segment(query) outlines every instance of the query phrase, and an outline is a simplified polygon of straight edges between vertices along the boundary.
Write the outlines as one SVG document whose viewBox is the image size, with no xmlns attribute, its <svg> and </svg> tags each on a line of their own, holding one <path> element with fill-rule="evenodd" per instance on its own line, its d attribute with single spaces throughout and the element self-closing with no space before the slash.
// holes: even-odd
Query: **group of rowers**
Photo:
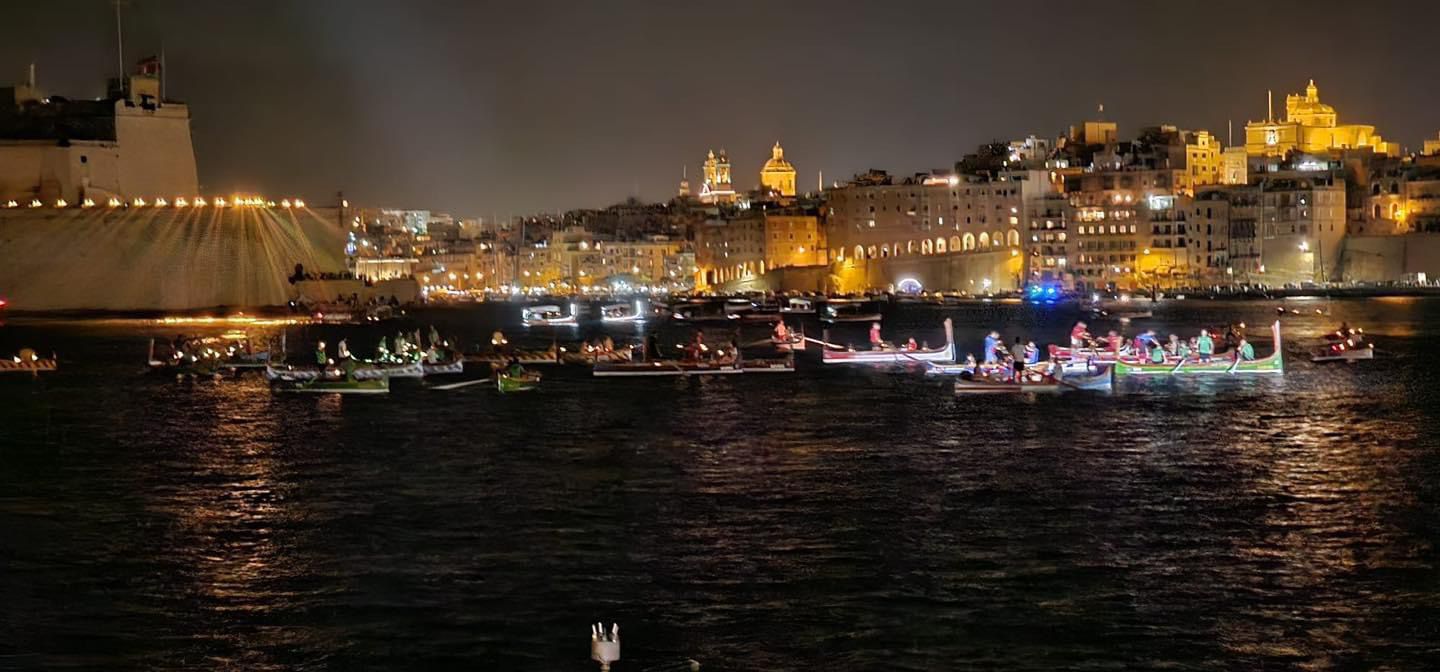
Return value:
<svg viewBox="0 0 1440 672">
<path fill-rule="evenodd" d="M 383 364 L 403 364 L 423 361 L 433 364 L 452 359 L 455 355 L 447 340 L 443 340 L 435 327 L 431 326 L 429 332 L 429 343 L 427 347 L 418 328 L 410 334 L 400 332 L 394 336 L 394 350 L 383 335 L 377 345 L 374 363 Z M 322 368 L 337 366 L 344 370 L 349 370 L 360 363 L 348 347 L 348 341 L 343 338 L 337 343 L 336 357 L 332 360 L 329 356 L 326 342 L 322 340 L 317 342 L 314 357 L 315 364 Z"/>
<path fill-rule="evenodd" d="M 1154 364 L 1162 364 L 1170 360 L 1189 360 L 1192 356 L 1201 362 L 1208 363 L 1217 355 L 1216 340 L 1209 330 L 1203 328 L 1196 337 L 1185 340 L 1173 332 L 1163 343 L 1154 329 L 1147 329 L 1129 340 L 1129 354 L 1136 358 L 1143 358 Z M 1071 355 L 1076 356 L 1086 352 L 1097 354 L 1102 350 L 1109 350 L 1117 359 L 1125 352 L 1126 339 L 1113 329 L 1104 338 L 1096 338 L 1089 333 L 1085 322 L 1079 321 L 1071 330 L 1070 339 Z M 1232 360 L 1248 361 L 1256 359 L 1253 345 L 1246 339 L 1243 324 L 1230 325 L 1223 334 L 1221 342 L 1226 347 Z"/>
</svg>

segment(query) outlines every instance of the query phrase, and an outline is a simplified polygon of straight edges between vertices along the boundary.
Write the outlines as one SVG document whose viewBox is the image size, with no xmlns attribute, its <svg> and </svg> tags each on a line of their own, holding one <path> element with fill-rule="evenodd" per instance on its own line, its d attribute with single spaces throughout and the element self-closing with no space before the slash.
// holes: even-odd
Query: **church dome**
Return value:
<svg viewBox="0 0 1440 672">
<path fill-rule="evenodd" d="M 778 140 L 772 149 L 772 157 L 763 165 L 762 172 L 793 172 L 794 168 L 792 164 L 784 158 L 784 151 Z"/>
</svg>

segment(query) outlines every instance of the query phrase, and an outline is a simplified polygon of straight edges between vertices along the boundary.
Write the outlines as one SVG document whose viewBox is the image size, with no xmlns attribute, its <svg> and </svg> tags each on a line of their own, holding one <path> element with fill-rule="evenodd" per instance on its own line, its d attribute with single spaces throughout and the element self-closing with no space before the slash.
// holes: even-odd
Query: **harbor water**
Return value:
<svg viewBox="0 0 1440 672">
<path fill-rule="evenodd" d="M 500 396 L 491 385 L 438 392 L 421 381 L 396 380 L 387 396 L 275 395 L 258 375 L 192 382 L 144 374 L 147 341 L 221 330 L 132 319 L 12 319 L 0 329 L 0 354 L 26 347 L 60 354 L 59 372 L 0 379 L 0 669 L 362 670 L 367 669 L 588 670 L 590 623 L 620 623 L 625 653 L 615 670 L 669 669 L 690 658 L 709 670 L 1435 669 L 1440 653 L 1440 299 L 1284 300 L 1285 376 L 1121 379 L 1112 393 L 966 396 L 913 368 L 825 368 L 813 350 L 801 355 L 794 375 L 595 379 L 582 367 L 549 367 L 538 391 Z M 487 343 L 496 328 L 524 347 L 598 336 L 602 325 L 524 330 L 507 303 L 412 311 L 403 322 L 359 327 L 289 326 L 286 339 L 296 359 L 320 338 L 368 356 L 379 336 L 431 325 L 463 345 Z M 886 337 L 942 343 L 941 320 L 954 318 L 960 353 L 977 352 L 985 332 L 1059 343 L 1080 314 L 1075 308 L 995 304 L 960 307 L 892 306 L 885 314 Z M 1262 357 L 1277 302 L 1179 301 L 1129 325 L 1089 319 L 1092 330 L 1155 328 L 1162 336 L 1244 321 Z M 1343 320 L 1364 328 L 1377 347 L 1377 359 L 1355 365 L 1310 365 L 1306 352 Z M 868 324 L 834 326 L 829 340 L 862 344 Z M 685 339 L 685 329 L 655 324 L 663 348 Z M 651 332 L 625 324 L 609 331 L 618 342 Z M 737 341 L 765 339 L 767 326 L 748 326 Z M 730 340 L 733 329 L 711 329 L 707 342 Z"/>
</svg>

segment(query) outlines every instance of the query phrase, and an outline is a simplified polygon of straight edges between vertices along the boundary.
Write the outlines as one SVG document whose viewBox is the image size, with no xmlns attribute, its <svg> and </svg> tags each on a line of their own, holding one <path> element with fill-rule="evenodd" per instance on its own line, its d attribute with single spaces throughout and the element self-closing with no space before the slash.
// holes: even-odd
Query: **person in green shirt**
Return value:
<svg viewBox="0 0 1440 672">
<path fill-rule="evenodd" d="M 1237 358 L 1242 361 L 1253 361 L 1255 358 L 1255 352 L 1252 344 L 1242 337 L 1239 342 L 1236 352 Z"/>
<path fill-rule="evenodd" d="M 326 345 L 324 341 L 319 341 L 316 347 L 315 354 L 316 364 L 321 367 L 325 367 L 328 362 L 328 357 L 326 353 Z"/>
<path fill-rule="evenodd" d="M 1151 345 L 1149 353 L 1149 357 L 1152 364 L 1163 364 L 1166 359 L 1166 353 L 1164 349 L 1159 343 L 1158 341 L 1150 340 Z"/>
<path fill-rule="evenodd" d="M 1214 343 L 1207 330 L 1202 330 L 1197 341 L 1197 348 L 1200 362 L 1210 363 L 1214 350 Z"/>
</svg>

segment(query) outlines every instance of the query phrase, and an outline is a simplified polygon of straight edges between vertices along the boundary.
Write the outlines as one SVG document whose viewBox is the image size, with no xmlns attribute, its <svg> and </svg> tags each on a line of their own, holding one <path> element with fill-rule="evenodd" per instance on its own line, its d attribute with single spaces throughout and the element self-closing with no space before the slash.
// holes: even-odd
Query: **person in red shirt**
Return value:
<svg viewBox="0 0 1440 672">
<path fill-rule="evenodd" d="M 1078 321 L 1072 330 L 1070 336 L 1070 346 L 1073 351 L 1077 351 L 1083 349 L 1092 336 L 1088 332 L 1086 323 L 1082 321 Z"/>
</svg>

